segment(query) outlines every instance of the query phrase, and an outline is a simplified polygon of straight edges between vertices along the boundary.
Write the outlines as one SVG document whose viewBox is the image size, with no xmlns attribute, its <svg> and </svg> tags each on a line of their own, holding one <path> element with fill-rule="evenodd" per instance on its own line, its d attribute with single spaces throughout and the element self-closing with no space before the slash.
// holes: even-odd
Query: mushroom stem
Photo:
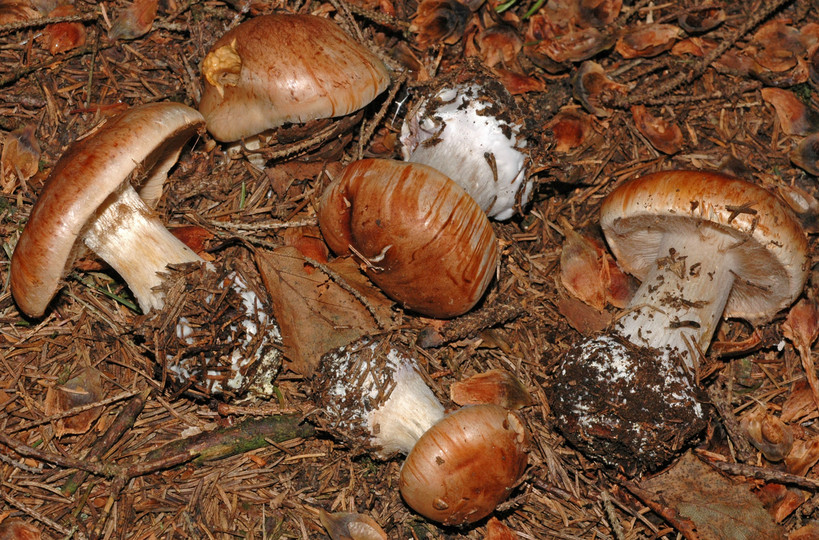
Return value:
<svg viewBox="0 0 819 540">
<path fill-rule="evenodd" d="M 685 362 L 688 369 L 693 371 L 697 368 L 698 351 L 705 352 L 722 315 L 733 285 L 735 275 L 732 270 L 732 258 L 728 249 L 737 240 L 712 227 L 700 227 L 695 231 L 678 231 L 666 233 L 659 247 L 655 264 L 651 265 L 645 278 L 629 305 L 630 312 L 621 319 L 615 331 L 633 343 L 663 350 L 667 348 L 676 349 Z"/>
<path fill-rule="evenodd" d="M 165 293 L 159 289 L 164 280 L 161 273 L 167 272 L 167 265 L 197 262 L 205 264 L 204 260 L 166 229 L 162 223 L 131 186 L 127 185 L 123 191 L 111 195 L 110 200 L 84 233 L 82 238 L 87 247 L 93 251 L 120 274 L 127 283 L 144 313 L 148 313 L 152 308 L 158 310 L 163 308 Z"/>
</svg>

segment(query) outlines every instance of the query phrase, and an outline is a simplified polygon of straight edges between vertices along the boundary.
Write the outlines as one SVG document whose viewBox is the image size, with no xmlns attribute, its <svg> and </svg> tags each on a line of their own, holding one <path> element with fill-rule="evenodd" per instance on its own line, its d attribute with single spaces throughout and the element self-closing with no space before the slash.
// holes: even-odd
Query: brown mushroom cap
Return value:
<svg viewBox="0 0 819 540">
<path fill-rule="evenodd" d="M 228 142 L 255 135 L 288 122 L 304 122 L 312 119 L 342 116 L 364 107 L 389 85 L 389 74 L 384 64 L 371 52 L 356 42 L 331 20 L 311 15 L 273 14 L 251 19 L 229 31 L 215 43 L 203 63 L 204 89 L 199 109 L 206 118 L 208 129 L 217 140 Z"/>
<path fill-rule="evenodd" d="M 203 117 L 195 110 L 179 103 L 154 103 L 133 108 L 107 122 L 85 138 L 73 144 L 55 165 L 18 241 L 11 261 L 11 290 L 19 308 L 29 316 L 40 317 L 59 287 L 60 280 L 70 266 L 78 249 L 77 240 L 84 232 L 89 221 L 112 193 L 120 192 L 134 171 L 144 172 L 146 180 L 140 183 L 143 187 L 161 185 L 185 143 L 203 124 Z"/>
<path fill-rule="evenodd" d="M 367 266 L 366 273 L 384 292 L 407 308 L 431 317 L 447 318 L 461 315 L 473 307 L 482 297 L 494 275 L 499 259 L 497 239 L 486 215 L 469 195 L 451 179 L 431 167 L 421 164 L 382 159 L 364 159 L 349 164 L 340 177 L 327 187 L 321 199 L 318 214 L 320 228 L 327 244 L 338 256 L 352 253 Z"/>
<path fill-rule="evenodd" d="M 741 318 L 754 322 L 764 322 L 791 303 L 802 291 L 809 267 L 806 235 L 794 214 L 772 194 L 760 186 L 719 173 L 692 171 L 665 171 L 647 175 L 623 184 L 614 190 L 604 202 L 601 211 L 601 226 L 611 248 L 624 270 L 642 280 L 659 257 L 658 250 L 664 233 L 689 230 L 694 234 L 703 227 L 720 232 L 736 241 L 724 256 L 733 260 L 732 271 L 736 277 L 724 311 L 724 316 Z"/>
<path fill-rule="evenodd" d="M 401 468 L 399 483 L 401 494 L 408 505 L 423 516 L 446 525 L 458 525 L 472 523 L 490 514 L 511 492 L 526 468 L 529 439 L 528 431 L 515 413 L 493 404 L 467 406 L 446 416 L 427 431 L 418 441 Z"/>
</svg>

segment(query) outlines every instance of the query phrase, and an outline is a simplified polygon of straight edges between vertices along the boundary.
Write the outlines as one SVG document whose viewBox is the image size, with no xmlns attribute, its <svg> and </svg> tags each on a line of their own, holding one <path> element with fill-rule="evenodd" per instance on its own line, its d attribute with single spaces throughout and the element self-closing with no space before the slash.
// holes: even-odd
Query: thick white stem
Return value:
<svg viewBox="0 0 819 540">
<path fill-rule="evenodd" d="M 164 305 L 164 293 L 154 289 L 163 283 L 163 277 L 158 273 L 167 272 L 167 265 L 205 261 L 167 230 L 162 223 L 129 185 L 123 192 L 114 195 L 84 234 L 83 240 L 87 247 L 93 251 L 119 273 L 128 284 L 143 312 L 147 313 L 152 309 L 161 309 Z"/>
<path fill-rule="evenodd" d="M 690 370 L 697 368 L 698 350 L 706 351 L 723 312 L 733 284 L 732 259 L 727 249 L 736 240 L 712 228 L 667 233 L 658 251 L 656 264 L 651 267 L 629 306 L 630 311 L 620 321 L 616 331 L 633 343 L 661 349 L 668 347 L 678 350 Z"/>
</svg>

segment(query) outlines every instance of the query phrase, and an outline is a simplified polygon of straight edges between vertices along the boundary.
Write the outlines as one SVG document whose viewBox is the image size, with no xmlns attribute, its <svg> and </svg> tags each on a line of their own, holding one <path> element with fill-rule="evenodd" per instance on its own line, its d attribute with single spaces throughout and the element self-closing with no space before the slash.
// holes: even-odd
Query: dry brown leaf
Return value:
<svg viewBox="0 0 819 540">
<path fill-rule="evenodd" d="M 679 518 L 693 524 L 700 540 L 734 540 L 759 539 L 776 540 L 785 538 L 784 530 L 776 524 L 757 498 L 751 492 L 752 484 L 733 481 L 727 478 L 688 452 L 674 465 L 662 473 L 641 483 L 641 487 L 657 494 L 667 507 L 676 513 Z"/>
<path fill-rule="evenodd" d="M 815 404 L 819 409 L 819 379 L 816 374 L 816 370 L 811 352 L 811 346 L 819 334 L 819 307 L 814 300 L 804 298 L 792 307 L 781 327 L 784 337 L 793 343 L 800 355 L 807 380 L 812 391 Z"/>
<path fill-rule="evenodd" d="M 808 440 L 797 440 L 785 460 L 785 464 L 788 472 L 792 474 L 803 476 L 807 474 L 819 461 L 819 437 L 814 437 Z"/>
<path fill-rule="evenodd" d="M 566 153 L 576 149 L 582 146 L 593 132 L 592 121 L 592 117 L 588 114 L 576 108 L 564 108 L 553 117 L 545 127 L 552 131 L 554 142 L 554 151 L 561 153 Z"/>
<path fill-rule="evenodd" d="M 518 378 L 511 373 L 501 369 L 493 369 L 486 372 L 474 375 L 464 380 L 453 383 L 450 388 L 450 395 L 453 402 L 461 406 L 479 404 L 497 404 L 507 409 L 516 410 L 532 404 L 533 400 L 531 395 Z"/>
<path fill-rule="evenodd" d="M 819 540 L 819 522 L 813 522 L 809 523 L 796 530 L 791 532 L 788 536 L 788 540 Z"/>
<path fill-rule="evenodd" d="M 44 405 L 44 410 L 47 415 L 59 414 L 74 408 L 100 401 L 104 396 L 101 373 L 93 367 L 86 367 L 65 383 L 48 388 Z M 103 407 L 96 407 L 68 417 L 58 419 L 55 423 L 55 434 L 58 438 L 65 434 L 82 434 L 87 432 L 102 412 Z"/>
<path fill-rule="evenodd" d="M 772 105 L 775 109 L 782 131 L 789 135 L 806 135 L 819 130 L 819 115 L 810 109 L 791 91 L 779 88 L 762 88 L 761 93 L 763 100 Z"/>
<path fill-rule="evenodd" d="M 271 297 L 275 316 L 283 335 L 285 354 L 291 362 L 289 367 L 297 372 L 308 376 L 313 373 L 322 355 L 330 350 L 344 345 L 360 337 L 387 329 L 380 329 L 372 314 L 360 301 L 321 271 L 316 271 L 295 248 L 287 246 L 268 252 L 257 253 L 257 261 L 264 284 Z M 381 322 L 388 327 L 391 323 L 391 302 L 360 274 L 356 263 L 347 257 L 328 263 L 327 267 L 337 274 L 352 288 L 365 298 Z"/>
<path fill-rule="evenodd" d="M 807 500 L 806 493 L 797 488 L 792 488 L 779 484 L 770 483 L 762 486 L 756 494 L 768 512 L 773 518 L 775 522 L 780 523 L 790 515 L 802 504 Z"/>
<path fill-rule="evenodd" d="M 638 130 L 649 142 L 652 146 L 661 152 L 671 155 L 680 151 L 683 145 L 683 136 L 681 130 L 677 124 L 655 116 L 651 115 L 645 107 L 641 105 L 636 105 L 631 107 L 632 117 Z"/>
<path fill-rule="evenodd" d="M 627 32 L 618 40 L 614 50 L 624 58 L 630 59 L 634 58 L 655 56 L 671 48 L 681 33 L 678 27 L 667 24 L 654 23 L 644 25 Z"/>
<path fill-rule="evenodd" d="M 803 380 L 795 382 L 788 397 L 783 404 L 780 417 L 784 422 L 791 423 L 802 423 L 819 417 L 819 412 L 813 400 L 812 392 L 807 382 Z"/>
</svg>

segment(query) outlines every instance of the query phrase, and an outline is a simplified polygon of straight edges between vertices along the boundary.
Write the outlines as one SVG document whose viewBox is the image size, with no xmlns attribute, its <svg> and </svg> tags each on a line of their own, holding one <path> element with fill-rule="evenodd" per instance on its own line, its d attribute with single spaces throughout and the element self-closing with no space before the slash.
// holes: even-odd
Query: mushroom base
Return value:
<svg viewBox="0 0 819 540">
<path fill-rule="evenodd" d="M 564 355 L 551 385 L 546 389 L 556 421 L 564 436 L 586 456 L 623 469 L 628 475 L 656 469 L 671 459 L 705 427 L 705 412 L 697 396 L 697 390 L 681 366 L 681 360 L 677 355 L 650 348 L 638 347 L 619 337 L 600 336 L 579 343 Z"/>
<path fill-rule="evenodd" d="M 141 331 L 155 354 L 162 378 L 170 381 L 173 386 L 203 396 L 238 397 L 246 393 L 264 396 L 273 395 L 273 381 L 281 366 L 281 333 L 272 315 L 264 289 L 253 277 L 249 263 L 235 259 L 231 265 L 225 265 L 212 272 L 197 263 L 169 267 L 165 309 L 145 316 Z"/>
</svg>

